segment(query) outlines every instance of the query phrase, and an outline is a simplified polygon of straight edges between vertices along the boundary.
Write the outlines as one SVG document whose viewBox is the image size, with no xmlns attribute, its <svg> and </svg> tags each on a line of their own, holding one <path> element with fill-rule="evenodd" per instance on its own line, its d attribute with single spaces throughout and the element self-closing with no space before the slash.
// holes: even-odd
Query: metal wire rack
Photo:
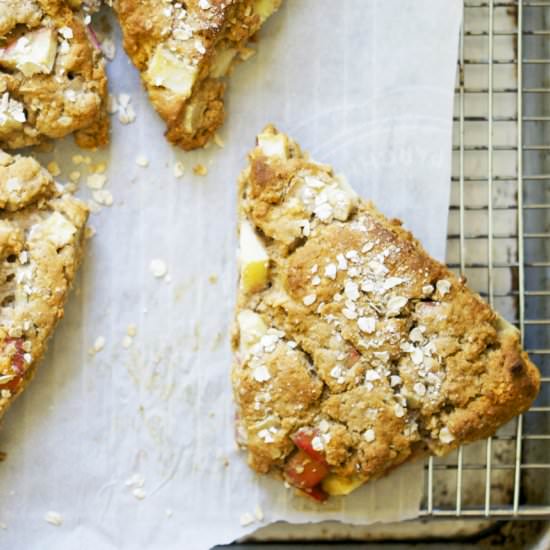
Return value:
<svg viewBox="0 0 550 550">
<path fill-rule="evenodd" d="M 446 459 L 430 458 L 426 466 L 426 488 L 422 515 L 432 517 L 495 517 L 550 518 L 550 144 L 550 0 L 466 1 L 460 40 L 455 103 L 452 192 L 449 230 L 448 265 L 468 278 L 471 285 L 521 330 L 525 347 L 543 374 L 541 392 L 530 411 L 485 441 L 459 450 Z"/>
</svg>

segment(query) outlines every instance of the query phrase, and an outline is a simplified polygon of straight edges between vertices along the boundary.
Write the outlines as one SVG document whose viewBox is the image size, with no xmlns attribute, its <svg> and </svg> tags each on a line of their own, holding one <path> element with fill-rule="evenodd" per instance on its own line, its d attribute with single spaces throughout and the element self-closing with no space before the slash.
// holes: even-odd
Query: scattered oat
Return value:
<svg viewBox="0 0 550 550">
<path fill-rule="evenodd" d="M 208 170 L 206 166 L 200 163 L 197 164 L 193 166 L 193 171 L 196 175 L 200 176 L 204 176 L 207 174 Z"/>
<path fill-rule="evenodd" d="M 100 336 L 95 339 L 93 346 L 93 350 L 97 353 L 103 350 L 104 347 L 106 342 L 105 338 L 102 336 Z"/>
<path fill-rule="evenodd" d="M 111 38 L 107 37 L 102 40 L 101 45 L 101 49 L 105 57 L 110 61 L 114 60 L 116 53 L 116 47 L 114 42 Z"/>
<path fill-rule="evenodd" d="M 184 173 L 184 167 L 183 163 L 178 161 L 174 164 L 173 171 L 174 175 L 176 178 L 180 178 Z"/>
<path fill-rule="evenodd" d="M 90 189 L 97 190 L 101 190 L 105 184 L 107 179 L 105 175 L 100 173 L 93 173 L 86 178 L 86 184 Z"/>
<path fill-rule="evenodd" d="M 309 306 L 313 304 L 316 300 L 316 295 L 314 294 L 309 294 L 311 295 L 306 295 L 303 299 L 303 301 L 304 305 Z"/>
<path fill-rule="evenodd" d="M 218 280 L 218 276 L 214 274 L 213 274 L 208 277 L 208 282 L 211 284 L 216 284 Z"/>
<path fill-rule="evenodd" d="M 169 518 L 173 516 L 173 510 L 171 508 L 167 508 L 165 511 L 166 516 Z"/>
<path fill-rule="evenodd" d="M 240 525 L 244 527 L 249 525 L 255 522 L 255 519 L 253 515 L 247 512 L 240 515 Z"/>
<path fill-rule="evenodd" d="M 134 337 L 136 336 L 137 332 L 137 328 L 135 324 L 129 324 L 127 328 L 127 335 L 133 338 Z"/>
<path fill-rule="evenodd" d="M 223 140 L 218 133 L 215 133 L 213 138 L 216 145 L 221 148 L 224 148 L 225 144 Z"/>
<path fill-rule="evenodd" d="M 141 167 L 146 167 L 149 165 L 149 161 L 145 156 L 141 155 L 139 155 L 136 159 L 136 164 Z"/>
<path fill-rule="evenodd" d="M 256 505 L 254 513 L 255 517 L 258 521 L 263 521 L 264 517 L 264 514 L 262 509 L 259 504 L 257 505 Z"/>
<path fill-rule="evenodd" d="M 100 190 L 93 191 L 92 195 L 94 200 L 99 204 L 105 206 L 111 206 L 113 203 L 113 198 L 111 192 L 107 190 L 103 189 L 98 189 Z"/>
<path fill-rule="evenodd" d="M 132 105 L 130 104 L 131 99 L 128 94 L 123 93 L 118 95 L 118 117 L 119 121 L 123 124 L 127 124 L 131 123 L 135 121 L 136 115 Z"/>
<path fill-rule="evenodd" d="M 48 172 L 54 177 L 59 176 L 61 172 L 60 168 L 57 162 L 55 161 L 50 161 L 52 162 L 48 163 L 47 168 Z"/>
<path fill-rule="evenodd" d="M 133 338 L 127 335 L 123 337 L 122 344 L 123 348 L 128 349 L 130 348 L 133 342 Z"/>
<path fill-rule="evenodd" d="M 142 500 L 146 497 L 146 493 L 144 489 L 140 487 L 137 487 L 133 489 L 132 493 L 136 499 L 141 500 Z"/>
<path fill-rule="evenodd" d="M 48 511 L 45 515 L 44 517 L 45 521 L 55 526 L 61 526 L 63 523 L 63 516 L 59 513 L 55 511 Z"/>
<path fill-rule="evenodd" d="M 159 259 L 153 259 L 150 263 L 150 269 L 155 278 L 161 278 L 166 276 L 168 269 L 166 264 L 163 260 Z"/>
</svg>

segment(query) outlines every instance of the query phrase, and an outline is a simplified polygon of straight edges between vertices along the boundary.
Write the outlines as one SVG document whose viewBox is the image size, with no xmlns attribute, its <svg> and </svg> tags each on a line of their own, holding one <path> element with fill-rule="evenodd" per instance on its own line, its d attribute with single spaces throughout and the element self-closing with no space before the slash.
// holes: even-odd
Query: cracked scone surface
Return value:
<svg viewBox="0 0 550 550">
<path fill-rule="evenodd" d="M 321 500 L 328 494 L 345 494 L 410 459 L 429 453 L 442 456 L 461 444 L 485 437 L 530 406 L 539 389 L 539 373 L 521 348 L 519 332 L 501 318 L 445 266 L 431 258 L 399 221 L 386 219 L 372 204 L 361 201 L 343 178 L 335 175 L 330 167 L 309 160 L 297 144 L 268 126 L 258 138 L 258 146 L 249 154 L 249 165 L 240 176 L 240 281 L 233 344 L 235 356 L 232 379 L 238 412 L 238 441 L 248 452 L 249 465 L 259 472 L 280 471 L 291 484 Z"/>
<path fill-rule="evenodd" d="M 176 2 L 169 0 L 114 0 L 113 6 L 118 16 L 123 33 L 124 48 L 141 74 L 143 83 L 148 92 L 151 102 L 167 125 L 166 136 L 169 141 L 186 150 L 194 149 L 205 145 L 224 120 L 224 109 L 223 98 L 225 87 L 224 78 L 238 59 L 246 59 L 253 52 L 246 47 L 247 42 L 259 29 L 263 23 L 279 6 L 282 0 L 189 0 L 185 2 Z"/>
<path fill-rule="evenodd" d="M 72 11 L 67 3 L 61 0 L 0 0 L 0 148 L 14 149 L 37 144 L 73 133 L 79 146 L 90 148 L 106 144 L 108 140 L 109 122 L 106 110 L 107 84 L 103 58 L 90 42 L 81 15 Z"/>
<path fill-rule="evenodd" d="M 67 194 L 53 180 L 50 174 L 32 158 L 9 155 L 0 151 L 0 398 L 0 417 L 33 377 L 37 364 L 45 353 L 47 341 L 59 319 L 63 316 L 65 300 L 81 259 L 83 250 L 84 232 L 88 211 L 84 203 Z"/>
</svg>

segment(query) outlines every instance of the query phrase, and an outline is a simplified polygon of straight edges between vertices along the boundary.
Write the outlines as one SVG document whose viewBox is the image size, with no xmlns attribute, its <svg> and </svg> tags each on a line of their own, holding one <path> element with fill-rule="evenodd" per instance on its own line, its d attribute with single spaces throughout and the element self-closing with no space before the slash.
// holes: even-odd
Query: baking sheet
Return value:
<svg viewBox="0 0 550 550">
<path fill-rule="evenodd" d="M 137 120 L 122 126 L 114 116 L 112 143 L 107 151 L 91 154 L 93 166 L 104 160 L 113 204 L 92 215 L 91 223 L 97 230 L 64 319 L 32 386 L 6 415 L 0 435 L 0 448 L 8 453 L 0 474 L 0 548 L 202 548 L 227 543 L 273 521 L 309 522 L 332 518 L 354 523 L 397 520 L 416 516 L 423 487 L 422 464 L 409 465 L 341 500 L 336 499 L 321 508 L 304 499 L 296 499 L 276 481 L 254 476 L 233 443 L 233 408 L 229 381 L 230 355 L 228 336 L 236 287 L 235 182 L 256 133 L 269 121 L 298 140 L 317 160 L 333 164 L 364 197 L 373 199 L 386 214 L 401 217 L 436 257 L 444 258 L 450 172 L 452 96 L 461 6 L 459 0 L 379 1 L 287 0 L 282 10 L 263 29 L 257 55 L 234 71 L 227 98 L 228 120 L 220 133 L 226 145 L 188 154 L 172 149 L 162 138 L 162 125 L 146 100 L 137 75 L 119 48 L 109 70 L 113 94 L 129 93 Z M 76 169 L 83 173 L 79 195 L 88 198 L 93 194 L 84 183 L 87 168 L 71 157 L 80 153 L 68 139 L 42 159 L 55 159 L 62 169 L 61 181 Z M 149 263 L 156 258 L 167 264 L 167 276 L 154 278 Z M 49 511 L 60 514 L 62 525 L 53 525 L 44 520 Z M 199 162 L 208 168 L 207 176 L 193 175 L 192 167 Z M 184 162 L 185 174 L 177 179 L 172 171 L 176 162 Z M 136 334 L 128 346 L 127 326 L 136 325 Z M 140 155 L 149 161 L 148 167 L 137 166 Z"/>
</svg>

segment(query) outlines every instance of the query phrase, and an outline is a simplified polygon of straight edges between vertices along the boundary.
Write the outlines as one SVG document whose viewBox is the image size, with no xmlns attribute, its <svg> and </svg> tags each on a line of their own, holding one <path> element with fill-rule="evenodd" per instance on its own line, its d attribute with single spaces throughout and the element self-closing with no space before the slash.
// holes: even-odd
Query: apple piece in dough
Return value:
<svg viewBox="0 0 550 550">
<path fill-rule="evenodd" d="M 266 157 L 273 157 L 278 156 L 287 159 L 288 157 L 287 141 L 284 135 L 280 134 L 263 133 L 258 136 L 258 145 Z"/>
<path fill-rule="evenodd" d="M 322 487 L 325 492 L 332 496 L 342 496 L 350 493 L 359 487 L 364 484 L 364 480 L 356 477 L 344 477 L 334 474 L 329 474 L 322 482 Z"/>
<path fill-rule="evenodd" d="M 261 338 L 267 331 L 267 326 L 260 315 L 249 309 L 245 309 L 240 311 L 237 317 L 237 321 L 239 329 L 240 352 L 244 358 L 250 350 Z"/>
<path fill-rule="evenodd" d="M 198 74 L 198 66 L 195 66 L 182 59 L 162 45 L 158 45 L 149 63 L 147 74 L 148 79 L 156 86 L 164 87 L 176 93 L 186 99 L 190 97 L 192 89 Z"/>
<path fill-rule="evenodd" d="M 40 73 L 45 74 L 51 74 L 55 61 L 57 50 L 57 34 L 55 30 L 50 28 L 41 28 L 25 34 L 9 45 L 0 51 L 0 65 L 10 69 L 16 69 L 20 71 L 27 77 Z"/>
<path fill-rule="evenodd" d="M 268 279 L 268 272 L 269 258 L 265 248 L 249 222 L 245 220 L 240 224 L 240 249 L 239 253 L 240 263 L 241 285 L 245 293 L 257 292 L 261 290 L 267 285 Z"/>
</svg>

